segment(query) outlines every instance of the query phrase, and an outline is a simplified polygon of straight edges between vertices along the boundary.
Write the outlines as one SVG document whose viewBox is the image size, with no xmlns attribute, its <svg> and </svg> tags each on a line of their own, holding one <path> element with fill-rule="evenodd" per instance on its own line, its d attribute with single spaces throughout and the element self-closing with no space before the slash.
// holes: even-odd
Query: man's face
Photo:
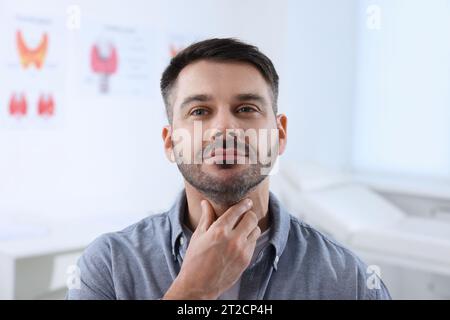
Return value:
<svg viewBox="0 0 450 320">
<path fill-rule="evenodd" d="M 275 116 L 272 105 L 273 98 L 270 87 L 258 70 L 248 63 L 214 62 L 201 60 L 185 67 L 180 73 L 169 98 L 172 108 L 172 126 L 167 126 L 163 132 L 167 156 L 173 155 L 184 178 L 201 193 L 218 204 L 231 205 L 237 202 L 267 177 L 268 172 L 278 154 L 284 150 L 286 120 L 284 115 Z M 283 131 L 281 147 L 279 133 L 280 127 Z M 261 157 L 264 152 L 264 161 Z"/>
</svg>

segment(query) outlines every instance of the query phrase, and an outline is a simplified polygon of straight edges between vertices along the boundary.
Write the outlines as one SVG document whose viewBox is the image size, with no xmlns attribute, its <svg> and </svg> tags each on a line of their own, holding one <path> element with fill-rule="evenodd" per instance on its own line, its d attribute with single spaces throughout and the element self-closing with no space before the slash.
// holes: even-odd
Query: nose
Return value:
<svg viewBox="0 0 450 320">
<path fill-rule="evenodd" d="M 218 108 L 218 111 L 213 118 L 208 127 L 211 134 L 211 136 L 218 137 L 221 135 L 225 138 L 225 134 L 227 134 L 227 138 L 234 137 L 233 129 L 239 129 L 240 126 L 236 118 L 230 110 L 228 106 L 225 106 Z M 228 128 L 228 133 L 227 131 Z"/>
</svg>

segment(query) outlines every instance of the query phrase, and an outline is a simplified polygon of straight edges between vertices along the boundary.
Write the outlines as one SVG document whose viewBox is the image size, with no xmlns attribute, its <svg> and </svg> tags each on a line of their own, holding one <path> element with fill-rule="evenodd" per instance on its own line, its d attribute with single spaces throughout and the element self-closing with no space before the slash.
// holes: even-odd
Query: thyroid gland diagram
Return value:
<svg viewBox="0 0 450 320">
<path fill-rule="evenodd" d="M 43 116 L 52 116 L 54 113 L 55 106 L 53 98 L 50 94 L 44 95 L 46 94 L 41 94 L 38 101 L 38 115 Z"/>
<path fill-rule="evenodd" d="M 37 69 L 41 69 L 47 54 L 48 46 L 48 37 L 47 32 L 43 34 L 39 43 L 35 48 L 31 48 L 26 44 L 22 34 L 21 30 L 16 31 L 16 38 L 17 48 L 20 60 L 22 67 L 27 68 L 33 64 Z"/>
<path fill-rule="evenodd" d="M 109 89 L 109 77 L 115 73 L 116 73 L 118 66 L 118 56 L 116 48 L 110 43 L 97 43 L 92 46 L 91 51 L 91 70 L 95 73 L 99 75 L 100 79 L 100 85 L 99 90 L 103 93 L 108 93 Z"/>
<path fill-rule="evenodd" d="M 26 115 L 27 111 L 27 101 L 25 96 L 22 92 L 21 94 L 12 93 L 9 103 L 9 113 L 11 116 L 22 117 Z"/>
<path fill-rule="evenodd" d="M 24 93 L 16 94 L 18 93 L 13 92 L 10 99 L 9 104 L 9 114 L 14 117 L 22 117 L 26 116 L 28 109 L 28 101 Z M 55 107 L 54 99 L 51 94 L 41 94 L 38 99 L 37 104 L 37 114 L 40 116 L 47 116 L 49 117 L 54 115 Z"/>
</svg>

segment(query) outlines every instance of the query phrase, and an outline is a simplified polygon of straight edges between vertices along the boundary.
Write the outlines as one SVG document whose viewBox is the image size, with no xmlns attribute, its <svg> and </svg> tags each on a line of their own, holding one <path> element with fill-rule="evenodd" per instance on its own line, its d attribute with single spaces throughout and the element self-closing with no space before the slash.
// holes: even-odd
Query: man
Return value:
<svg viewBox="0 0 450 320">
<path fill-rule="evenodd" d="M 351 252 L 286 212 L 273 194 L 269 192 L 269 174 L 277 157 L 284 152 L 287 139 L 287 117 L 277 113 L 278 75 L 271 61 L 255 47 L 233 39 L 209 39 L 192 45 L 177 54 L 162 75 L 161 88 L 169 122 L 163 129 L 162 136 L 167 157 L 176 163 L 184 178 L 185 187 L 169 212 L 151 216 L 119 232 L 102 235 L 90 245 L 79 260 L 80 287 L 68 290 L 68 299 L 390 299 L 389 293 L 381 280 L 369 272 L 368 267 Z"/>
</svg>

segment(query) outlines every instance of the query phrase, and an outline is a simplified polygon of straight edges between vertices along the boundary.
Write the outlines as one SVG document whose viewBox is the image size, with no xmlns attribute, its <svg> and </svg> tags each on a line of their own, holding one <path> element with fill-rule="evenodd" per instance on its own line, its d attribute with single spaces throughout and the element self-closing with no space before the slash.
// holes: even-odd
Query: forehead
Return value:
<svg viewBox="0 0 450 320">
<path fill-rule="evenodd" d="M 209 94 L 216 98 L 225 98 L 242 93 L 257 93 L 263 96 L 270 102 L 270 89 L 269 85 L 258 69 L 249 63 L 239 62 L 220 62 L 200 60 L 185 67 L 178 76 L 174 92 L 174 104 L 178 105 L 185 96 L 196 94 Z"/>
</svg>

